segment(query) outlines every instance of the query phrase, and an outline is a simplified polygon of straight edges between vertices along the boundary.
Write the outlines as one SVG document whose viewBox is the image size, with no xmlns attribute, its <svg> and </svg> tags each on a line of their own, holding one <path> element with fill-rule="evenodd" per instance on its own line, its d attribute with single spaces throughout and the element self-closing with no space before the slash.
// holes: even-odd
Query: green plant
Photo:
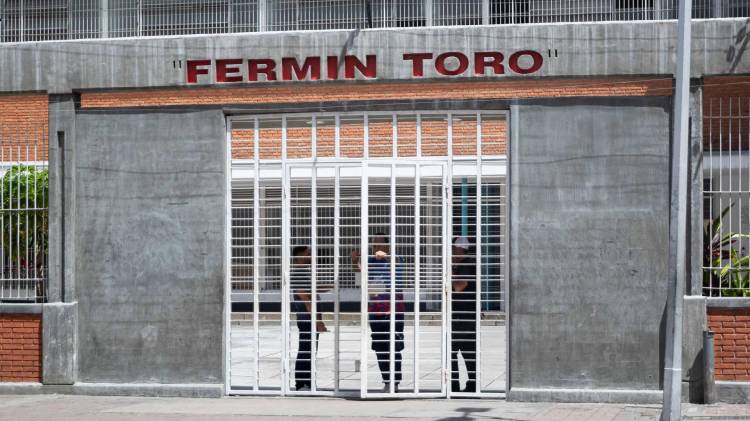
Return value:
<svg viewBox="0 0 750 421">
<path fill-rule="evenodd" d="M 49 185 L 48 170 L 29 165 L 18 164 L 11 167 L 0 179 L 0 222 L 2 230 L 2 257 L 6 263 L 5 267 L 18 272 L 11 277 L 39 277 L 48 253 L 48 201 Z"/>
<path fill-rule="evenodd" d="M 733 232 L 722 232 L 723 219 L 735 204 L 731 202 L 718 216 L 704 226 L 704 243 L 703 264 L 704 268 L 703 281 L 704 288 L 710 288 L 711 295 L 731 296 L 750 297 L 750 256 L 743 255 L 733 246 L 740 238 L 746 238 L 750 236 Z"/>
</svg>

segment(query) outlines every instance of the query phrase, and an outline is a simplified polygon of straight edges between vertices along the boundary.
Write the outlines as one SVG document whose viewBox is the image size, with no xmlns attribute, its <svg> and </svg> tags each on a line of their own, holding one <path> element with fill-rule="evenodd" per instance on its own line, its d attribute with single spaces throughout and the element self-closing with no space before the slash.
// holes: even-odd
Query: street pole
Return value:
<svg viewBox="0 0 750 421">
<path fill-rule="evenodd" d="M 673 118 L 672 161 L 673 182 L 677 183 L 676 206 L 671 206 L 671 210 L 677 213 L 670 216 L 670 256 L 674 267 L 670 269 L 670 281 L 668 291 L 667 314 L 667 352 L 665 360 L 663 398 L 662 421 L 677 421 L 681 419 L 683 297 L 687 272 L 686 267 L 686 257 L 687 214 L 688 206 L 687 200 L 689 133 L 689 88 L 690 78 L 691 0 L 680 0 L 677 28 L 677 53 Z"/>
</svg>

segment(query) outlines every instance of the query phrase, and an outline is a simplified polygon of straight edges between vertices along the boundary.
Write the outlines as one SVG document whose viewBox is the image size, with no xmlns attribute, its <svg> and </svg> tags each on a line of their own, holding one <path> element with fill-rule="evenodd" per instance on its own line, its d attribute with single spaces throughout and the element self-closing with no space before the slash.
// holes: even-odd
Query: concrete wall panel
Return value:
<svg viewBox="0 0 750 421">
<path fill-rule="evenodd" d="M 224 121 L 221 111 L 145 113 L 84 113 L 77 116 L 76 209 L 76 286 L 79 303 L 79 381 L 121 383 L 221 383 L 223 378 L 223 285 L 225 273 L 225 199 L 226 195 Z"/>
<path fill-rule="evenodd" d="M 669 208 L 669 121 L 668 100 L 661 98 L 613 99 L 589 99 L 536 102 L 514 108 L 518 113 L 511 151 L 510 326 L 510 365 L 511 399 L 513 389 L 624 389 L 655 390 L 661 388 L 664 310 L 666 305 Z"/>
<path fill-rule="evenodd" d="M 382 29 L 215 35 L 138 39 L 87 40 L 68 42 L 5 44 L 0 48 L 0 92 L 45 91 L 63 93 L 79 89 L 185 86 L 186 59 L 258 59 L 271 58 L 279 62 L 282 57 L 320 57 L 333 56 L 374 54 L 378 56 L 377 80 L 394 80 L 413 79 L 411 62 L 403 60 L 403 54 L 429 52 L 436 56 L 444 52 L 459 51 L 471 54 L 480 51 L 501 51 L 505 56 L 506 75 L 492 76 L 499 79 L 514 76 L 508 66 L 509 55 L 520 50 L 535 50 L 544 56 L 545 62 L 540 71 L 529 76 L 672 75 L 675 68 L 675 21 L 555 24 Z M 740 74 L 750 72 L 750 63 L 741 41 L 748 24 L 744 19 L 694 21 L 693 28 L 692 77 L 729 73 Z M 424 78 L 452 78 L 438 75 L 432 60 L 425 63 Z M 212 84 L 216 79 L 213 73 L 198 79 L 203 84 Z M 458 78 L 474 78 L 473 64 L 469 69 Z"/>
</svg>

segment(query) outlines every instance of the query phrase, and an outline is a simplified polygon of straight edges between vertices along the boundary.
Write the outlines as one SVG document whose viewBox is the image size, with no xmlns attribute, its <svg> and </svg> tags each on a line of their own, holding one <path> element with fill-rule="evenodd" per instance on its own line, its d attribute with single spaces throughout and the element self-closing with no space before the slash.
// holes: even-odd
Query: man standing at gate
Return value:
<svg viewBox="0 0 750 421">
<path fill-rule="evenodd" d="M 458 354 L 461 353 L 466 367 L 468 378 L 464 392 L 476 392 L 476 318 L 477 314 L 476 305 L 476 261 L 469 253 L 472 244 L 464 237 L 458 237 L 453 240 L 452 255 L 451 337 L 451 390 L 459 393 L 460 389 Z"/>
<path fill-rule="evenodd" d="M 403 267 L 403 258 L 390 254 L 389 238 L 383 233 L 379 232 L 373 237 L 372 250 L 372 255 L 368 256 L 367 263 L 369 298 L 367 305 L 369 325 L 371 330 L 372 348 L 376 355 L 384 386 L 383 392 L 390 393 L 391 372 L 390 368 L 391 322 L 391 295 L 393 290 L 395 303 L 394 344 L 394 359 L 393 388 L 394 392 L 398 392 L 398 386 L 402 378 L 402 357 L 401 352 L 404 348 L 404 303 L 402 291 Z M 352 254 L 352 267 L 355 272 L 361 271 L 359 250 L 355 250 Z M 392 261 L 395 265 L 395 277 L 391 274 Z"/>
<path fill-rule="evenodd" d="M 295 362 L 295 391 L 311 391 L 311 360 L 313 356 L 311 351 L 312 333 L 312 287 L 311 264 L 311 249 L 307 246 L 297 246 L 292 249 L 292 264 L 290 270 L 290 285 L 293 295 L 292 311 L 296 313 L 297 326 L 299 332 L 298 351 Z M 316 319 L 315 334 L 316 350 L 320 332 L 327 332 L 325 325 L 320 319 L 322 315 L 318 312 Z"/>
</svg>

